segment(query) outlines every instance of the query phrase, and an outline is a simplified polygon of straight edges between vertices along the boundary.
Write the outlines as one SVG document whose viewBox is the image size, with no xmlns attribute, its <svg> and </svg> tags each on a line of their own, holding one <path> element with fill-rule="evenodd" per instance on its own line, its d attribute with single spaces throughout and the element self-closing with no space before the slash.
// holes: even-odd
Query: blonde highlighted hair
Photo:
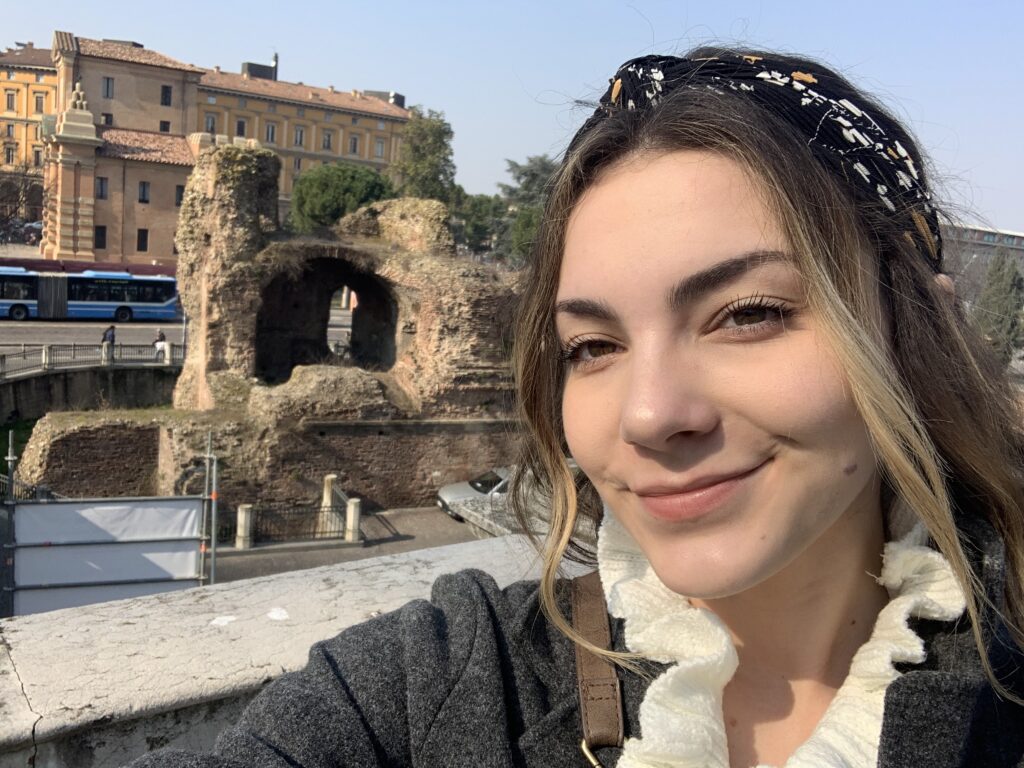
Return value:
<svg viewBox="0 0 1024 768">
<path fill-rule="evenodd" d="M 946 557 L 964 590 L 975 639 L 985 669 L 996 690 L 1016 700 L 995 677 L 985 648 L 996 628 L 983 623 L 985 613 L 1000 617 L 1019 646 L 1024 618 L 1024 496 L 1021 485 L 1024 443 L 1019 401 L 1000 362 L 971 327 L 954 299 L 936 283 L 934 270 L 911 235 L 921 215 L 911 208 L 894 212 L 881 205 L 856 200 L 848 180 L 819 163 L 794 129 L 736 92 L 681 87 L 650 110 L 612 112 L 577 138 L 552 182 L 516 325 L 514 360 L 521 418 L 525 426 L 521 463 L 527 470 L 513 484 L 513 506 L 524 525 L 538 488 L 549 501 L 550 529 L 536 543 L 542 554 L 541 604 L 553 625 L 583 644 L 557 606 L 559 567 L 565 557 L 594 563 L 593 549 L 576 534 L 584 517 L 598 523 L 603 510 L 591 484 L 570 471 L 561 416 L 563 377 L 553 313 L 568 219 L 583 194 L 605 170 L 638 155 L 698 149 L 727 157 L 743 166 L 780 222 L 807 287 L 809 302 L 848 377 L 850 389 L 871 437 L 884 482 L 886 501 L 904 503 L 925 525 L 936 548 Z M 1002 605 L 990 605 L 959 519 L 984 518 L 1002 538 L 1006 551 L 1006 580 Z M 915 143 L 884 108 L 865 95 L 862 101 L 890 122 L 921 170 L 926 167 Z M 806 71 L 827 69 L 806 59 L 767 54 Z M 703 48 L 687 55 L 694 59 L 718 53 Z M 630 664 L 630 654 L 611 654 L 617 661 Z"/>
</svg>

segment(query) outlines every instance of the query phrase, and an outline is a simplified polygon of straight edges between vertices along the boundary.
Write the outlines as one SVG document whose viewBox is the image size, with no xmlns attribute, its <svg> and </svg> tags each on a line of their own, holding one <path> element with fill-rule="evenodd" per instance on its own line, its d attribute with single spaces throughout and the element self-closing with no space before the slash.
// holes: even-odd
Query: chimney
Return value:
<svg viewBox="0 0 1024 768">
<path fill-rule="evenodd" d="M 334 92 L 335 94 L 335 88 L 333 85 L 329 85 L 328 87 L 328 91 L 333 94 Z"/>
<path fill-rule="evenodd" d="M 248 80 L 250 78 L 250 74 L 248 71 L 244 71 L 242 74 L 243 78 L 244 79 Z"/>
<path fill-rule="evenodd" d="M 221 74 L 221 68 L 218 64 L 214 67 L 214 71 L 219 74 L 220 72 Z"/>
<path fill-rule="evenodd" d="M 272 60 L 273 80 L 277 82 L 278 76 L 278 72 L 279 58 L 276 52 L 273 55 Z"/>
</svg>

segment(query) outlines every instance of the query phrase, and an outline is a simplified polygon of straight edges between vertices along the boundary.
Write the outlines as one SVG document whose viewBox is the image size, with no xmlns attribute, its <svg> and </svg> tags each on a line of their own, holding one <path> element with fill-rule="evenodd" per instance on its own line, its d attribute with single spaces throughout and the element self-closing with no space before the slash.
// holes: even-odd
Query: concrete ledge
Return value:
<svg viewBox="0 0 1024 768">
<path fill-rule="evenodd" d="M 154 748 L 170 745 L 193 749 L 209 749 L 217 732 L 235 719 L 248 700 L 271 679 L 304 665 L 310 645 L 374 616 L 426 596 L 437 576 L 473 566 L 490 572 L 502 586 L 537 574 L 537 558 L 522 537 L 511 536 L 453 545 L 168 594 L 107 603 L 0 621 L 0 768 L 47 765 L 56 768 L 92 768 L 116 766 Z"/>
</svg>

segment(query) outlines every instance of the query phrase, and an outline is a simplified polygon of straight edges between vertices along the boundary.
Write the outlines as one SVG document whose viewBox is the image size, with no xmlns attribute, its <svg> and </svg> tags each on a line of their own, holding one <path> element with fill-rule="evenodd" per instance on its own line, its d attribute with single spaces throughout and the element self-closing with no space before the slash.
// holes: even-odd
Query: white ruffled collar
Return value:
<svg viewBox="0 0 1024 768">
<path fill-rule="evenodd" d="M 598 564 L 610 614 L 625 621 L 625 639 L 628 649 L 670 667 L 650 684 L 639 710 L 640 736 L 626 740 L 618 768 L 728 768 L 729 762 L 722 707 L 722 693 L 737 668 L 738 658 L 727 628 L 710 610 L 693 608 L 687 599 L 664 587 L 630 534 L 608 513 L 598 534 Z M 910 617 L 947 621 L 957 620 L 966 607 L 963 593 L 944 556 L 924 545 L 923 527 L 919 526 L 885 547 L 880 583 L 888 589 L 891 600 L 880 613 L 871 637 L 855 654 L 849 674 L 809 739 L 793 753 L 783 768 L 859 768 L 877 765 L 886 687 L 899 676 L 894 663 L 922 663 L 927 655 L 922 640 L 907 626 Z"/>
</svg>

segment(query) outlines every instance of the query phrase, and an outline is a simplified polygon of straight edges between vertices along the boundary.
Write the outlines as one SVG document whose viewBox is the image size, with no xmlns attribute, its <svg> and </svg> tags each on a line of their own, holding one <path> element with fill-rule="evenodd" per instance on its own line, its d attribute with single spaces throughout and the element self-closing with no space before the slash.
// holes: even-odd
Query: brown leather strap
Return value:
<svg viewBox="0 0 1024 768">
<path fill-rule="evenodd" d="M 621 689 L 615 666 L 608 660 L 582 648 L 576 644 L 576 660 L 582 724 L 585 744 L 591 748 L 622 746 L 624 733 Z M 572 621 L 574 629 L 594 646 L 611 650 L 611 640 L 608 614 L 599 575 L 596 571 L 572 580 Z"/>
</svg>

